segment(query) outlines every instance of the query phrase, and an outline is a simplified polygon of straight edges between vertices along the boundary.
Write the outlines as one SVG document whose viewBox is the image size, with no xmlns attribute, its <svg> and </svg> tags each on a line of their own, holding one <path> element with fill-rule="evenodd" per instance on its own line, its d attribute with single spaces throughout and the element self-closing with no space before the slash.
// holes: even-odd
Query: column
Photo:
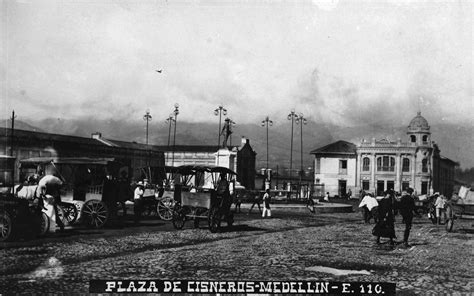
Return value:
<svg viewBox="0 0 474 296">
<path fill-rule="evenodd" d="M 411 160 L 411 183 L 410 187 L 413 187 L 411 188 L 416 189 L 415 176 L 417 167 L 416 160 L 416 151 L 415 154 L 412 155 Z"/>
<path fill-rule="evenodd" d="M 395 185 L 394 187 L 395 191 L 401 192 L 401 155 L 402 154 L 398 153 L 396 155 L 396 170 Z"/>
<path fill-rule="evenodd" d="M 377 184 L 375 183 L 375 179 L 376 163 L 376 157 L 375 153 L 372 153 L 370 158 L 371 160 L 371 167 L 370 165 L 371 171 L 371 186 L 372 190 L 376 195 L 376 188 Z"/>
<path fill-rule="evenodd" d="M 360 174 L 361 176 L 361 155 L 359 154 L 357 154 L 356 165 L 356 170 L 355 187 L 361 188 Z"/>
</svg>

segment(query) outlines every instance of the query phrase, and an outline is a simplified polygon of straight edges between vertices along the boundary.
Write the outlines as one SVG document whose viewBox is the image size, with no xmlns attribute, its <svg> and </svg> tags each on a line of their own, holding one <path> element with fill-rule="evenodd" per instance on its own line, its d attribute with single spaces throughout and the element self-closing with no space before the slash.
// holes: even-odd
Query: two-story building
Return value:
<svg viewBox="0 0 474 296">
<path fill-rule="evenodd" d="M 390 189 L 400 192 L 410 187 L 414 189 L 417 194 L 430 194 L 437 192 L 451 196 L 454 184 L 454 169 L 458 163 L 440 155 L 440 150 L 437 144 L 431 140 L 430 126 L 425 118 L 419 113 L 413 118 L 407 128 L 407 141 L 404 142 L 400 139 L 393 141 L 386 139 L 377 140 L 374 138 L 370 141 L 363 140 L 357 145 L 344 141 L 339 141 L 317 149 L 311 152 L 315 157 L 315 184 L 324 185 L 324 190 L 332 195 L 345 196 L 349 188 L 354 192 L 359 192 L 359 190 L 371 191 L 378 195 L 382 195 L 383 191 Z"/>
</svg>

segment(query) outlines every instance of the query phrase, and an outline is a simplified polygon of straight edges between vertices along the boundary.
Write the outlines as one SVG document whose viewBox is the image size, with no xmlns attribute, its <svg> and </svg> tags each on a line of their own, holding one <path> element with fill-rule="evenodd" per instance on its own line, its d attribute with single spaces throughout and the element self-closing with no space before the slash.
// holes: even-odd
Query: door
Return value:
<svg viewBox="0 0 474 296">
<path fill-rule="evenodd" d="M 379 180 L 378 182 L 377 180 L 377 193 L 376 191 L 377 196 L 383 196 L 385 186 L 383 185 L 385 185 L 383 180 Z"/>
<path fill-rule="evenodd" d="M 339 197 L 344 197 L 346 196 L 346 192 L 347 182 L 346 180 L 339 180 Z"/>
<path fill-rule="evenodd" d="M 387 190 L 394 190 L 394 181 L 387 181 Z"/>
</svg>

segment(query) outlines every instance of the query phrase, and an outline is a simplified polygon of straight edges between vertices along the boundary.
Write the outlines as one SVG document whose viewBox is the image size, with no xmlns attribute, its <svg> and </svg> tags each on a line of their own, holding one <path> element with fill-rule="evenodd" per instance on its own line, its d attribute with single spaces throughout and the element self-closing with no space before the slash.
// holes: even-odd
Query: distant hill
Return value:
<svg viewBox="0 0 474 296">
<path fill-rule="evenodd" d="M 89 137 L 94 132 L 101 132 L 104 137 L 117 140 L 130 141 L 145 143 L 146 139 L 145 121 L 128 121 L 89 119 L 75 120 L 53 119 L 46 119 L 38 121 L 33 120 L 26 122 L 15 120 L 15 128 L 43 132 Z M 345 140 L 358 144 L 362 139 L 383 138 L 406 140 L 406 125 L 394 126 L 383 124 L 376 124 L 364 126 L 344 127 L 315 122 L 310 122 L 303 126 L 303 168 L 313 167 L 313 157 L 308 153 L 315 149 L 338 140 Z M 446 124 L 431 124 L 432 140 L 439 144 L 442 155 L 459 162 L 462 168 L 474 167 L 474 130 L 468 127 Z M 274 168 L 278 165 L 280 172 L 290 167 L 291 122 L 269 126 L 269 159 L 270 167 Z M 217 145 L 218 137 L 218 123 L 194 123 L 182 122 L 178 121 L 176 128 L 176 144 L 183 145 Z M 248 138 L 252 147 L 257 153 L 257 167 L 266 167 L 266 128 L 256 124 L 237 124 L 232 135 L 232 145 L 239 145 L 242 137 Z M 151 121 L 149 125 L 149 144 L 166 145 L 168 141 L 169 131 L 169 126 L 164 122 Z M 293 169 L 299 170 L 301 165 L 301 126 L 295 124 L 293 131 Z M 170 134 L 170 143 L 173 143 L 174 125 Z"/>
</svg>

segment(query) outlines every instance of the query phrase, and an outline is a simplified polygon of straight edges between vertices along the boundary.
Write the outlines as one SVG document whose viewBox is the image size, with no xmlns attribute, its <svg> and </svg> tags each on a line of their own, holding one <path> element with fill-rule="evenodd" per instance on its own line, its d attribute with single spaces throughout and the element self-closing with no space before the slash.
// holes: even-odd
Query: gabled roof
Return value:
<svg viewBox="0 0 474 296">
<path fill-rule="evenodd" d="M 356 145 L 346 141 L 340 140 L 336 142 L 335 142 L 314 150 L 309 153 L 312 154 L 328 154 L 341 155 L 339 154 L 355 155 L 356 153 Z"/>
</svg>

